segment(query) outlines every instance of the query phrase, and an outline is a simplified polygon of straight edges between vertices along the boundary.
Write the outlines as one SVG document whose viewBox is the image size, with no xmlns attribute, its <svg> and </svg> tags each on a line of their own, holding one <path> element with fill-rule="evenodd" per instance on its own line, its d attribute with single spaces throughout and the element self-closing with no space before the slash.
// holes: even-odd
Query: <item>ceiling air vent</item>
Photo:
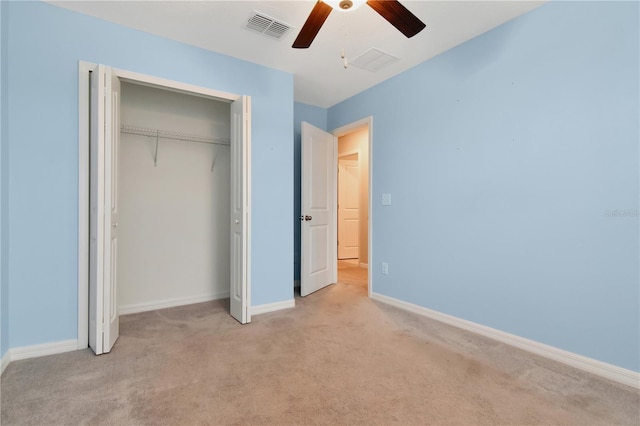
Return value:
<svg viewBox="0 0 640 426">
<path fill-rule="evenodd" d="M 253 11 L 247 22 L 246 27 L 247 28 L 275 39 L 281 39 L 292 27 L 285 23 L 276 20 L 269 16 L 259 12 Z"/>
<path fill-rule="evenodd" d="M 376 72 L 386 67 L 399 60 L 400 59 L 375 48 L 371 48 L 362 54 L 349 61 L 349 64 L 372 72 Z"/>
</svg>

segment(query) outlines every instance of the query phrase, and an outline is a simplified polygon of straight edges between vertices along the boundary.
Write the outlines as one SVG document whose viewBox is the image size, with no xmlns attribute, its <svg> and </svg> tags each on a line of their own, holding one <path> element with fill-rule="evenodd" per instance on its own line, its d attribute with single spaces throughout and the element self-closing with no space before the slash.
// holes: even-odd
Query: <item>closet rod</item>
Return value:
<svg viewBox="0 0 640 426">
<path fill-rule="evenodd" d="M 227 138 L 211 138 L 195 135 L 179 132 L 154 129 L 130 125 L 122 125 L 121 128 L 122 133 L 168 139 L 192 142 L 229 146 L 231 141 Z"/>
</svg>

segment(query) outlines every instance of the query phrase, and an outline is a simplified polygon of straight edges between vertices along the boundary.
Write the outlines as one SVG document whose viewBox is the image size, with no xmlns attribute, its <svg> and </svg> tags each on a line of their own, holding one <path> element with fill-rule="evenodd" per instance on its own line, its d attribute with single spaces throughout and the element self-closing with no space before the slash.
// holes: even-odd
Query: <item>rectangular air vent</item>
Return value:
<svg viewBox="0 0 640 426">
<path fill-rule="evenodd" d="M 253 11 L 247 22 L 246 27 L 247 28 L 275 39 L 281 39 L 292 27 L 285 23 L 278 21 L 267 15 L 259 12 Z"/>
<path fill-rule="evenodd" d="M 372 72 L 376 72 L 386 67 L 399 60 L 400 59 L 375 48 L 371 48 L 362 54 L 349 61 L 349 64 Z"/>
</svg>

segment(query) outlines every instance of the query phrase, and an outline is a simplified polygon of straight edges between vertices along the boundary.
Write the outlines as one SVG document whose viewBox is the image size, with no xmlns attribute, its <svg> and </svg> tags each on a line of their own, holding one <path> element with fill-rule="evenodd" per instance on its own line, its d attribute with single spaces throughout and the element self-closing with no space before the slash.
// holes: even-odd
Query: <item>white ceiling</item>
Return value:
<svg viewBox="0 0 640 426">
<path fill-rule="evenodd" d="M 513 0 L 509 1 L 464 1 L 400 0 L 405 6 L 426 24 L 426 29 L 411 39 L 407 39 L 372 9 L 366 5 L 349 12 L 333 11 L 309 49 L 292 49 L 291 45 L 314 5 L 316 0 L 276 1 L 148 1 L 50 1 L 55 5 L 171 39 L 288 72 L 294 74 L 294 92 L 296 101 L 327 108 L 413 66 L 445 51 L 541 5 L 544 1 Z M 374 73 L 352 66 L 344 69 L 340 54 L 343 47 L 348 58 L 354 58 L 373 46 L 400 59 L 388 67 Z M 279 41 L 244 28 L 253 9 L 295 27 Z"/>
</svg>

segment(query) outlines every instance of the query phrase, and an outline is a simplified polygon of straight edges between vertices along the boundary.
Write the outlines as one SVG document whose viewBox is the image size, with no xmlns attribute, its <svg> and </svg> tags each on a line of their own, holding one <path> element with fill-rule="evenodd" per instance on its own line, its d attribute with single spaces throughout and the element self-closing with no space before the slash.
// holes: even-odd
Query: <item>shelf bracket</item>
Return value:
<svg viewBox="0 0 640 426">
<path fill-rule="evenodd" d="M 157 166 L 158 147 L 159 141 L 159 132 L 157 132 L 156 135 L 155 149 L 154 158 L 154 166 Z"/>
<path fill-rule="evenodd" d="M 217 147 L 215 147 L 215 153 L 213 159 L 211 168 L 211 172 L 213 172 L 217 157 L 218 157 L 219 152 L 219 148 Z"/>
</svg>

